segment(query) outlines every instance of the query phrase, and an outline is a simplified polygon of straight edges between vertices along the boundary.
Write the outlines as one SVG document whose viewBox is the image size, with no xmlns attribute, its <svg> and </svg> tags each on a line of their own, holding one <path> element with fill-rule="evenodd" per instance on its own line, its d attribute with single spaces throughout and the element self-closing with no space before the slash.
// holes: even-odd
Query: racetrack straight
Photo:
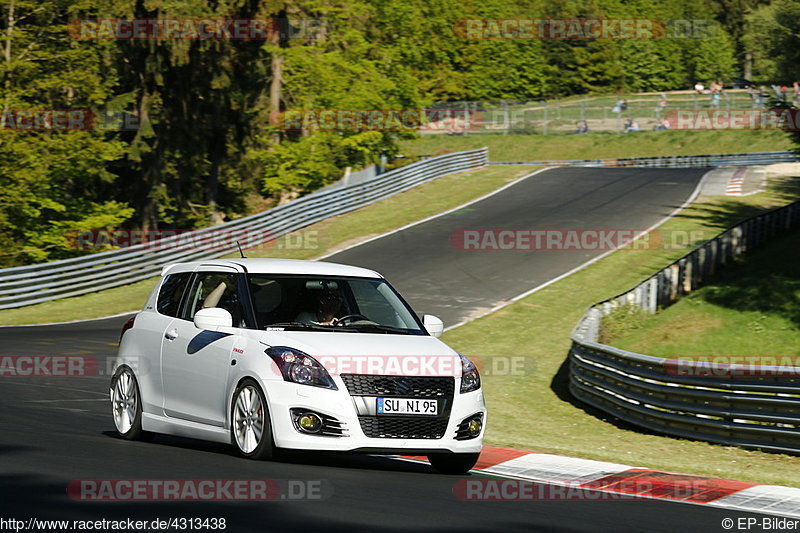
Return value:
<svg viewBox="0 0 800 533">
<path fill-rule="evenodd" d="M 580 236 L 599 231 L 616 238 L 611 232 L 644 231 L 668 216 L 691 196 L 707 169 L 641 169 L 555 168 L 534 174 L 495 194 L 459 209 L 328 256 L 323 260 L 371 268 L 382 273 L 404 296 L 418 313 L 438 315 L 449 326 L 478 316 L 607 252 L 607 244 L 598 242 L 599 248 L 591 250 L 592 239 L 584 250 L 568 246 L 569 231 Z M 503 230 L 517 236 L 536 231 L 565 236 L 560 245 L 552 240 L 549 247 L 546 234 L 538 250 L 532 240 L 517 247 L 517 237 L 510 237 L 515 249 L 501 249 Z M 501 237 L 495 247 L 487 237 Z M 477 250 L 474 237 L 477 231 Z"/>
</svg>

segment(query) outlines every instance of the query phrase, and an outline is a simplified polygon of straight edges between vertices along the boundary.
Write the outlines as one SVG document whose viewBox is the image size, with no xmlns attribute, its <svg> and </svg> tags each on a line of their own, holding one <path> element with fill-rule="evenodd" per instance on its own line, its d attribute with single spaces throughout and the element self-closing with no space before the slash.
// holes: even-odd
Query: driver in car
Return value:
<svg viewBox="0 0 800 533">
<path fill-rule="evenodd" d="M 337 316 L 341 310 L 343 299 L 341 293 L 338 289 L 328 289 L 318 291 L 314 299 L 316 306 L 316 311 L 304 311 L 299 314 L 296 319 L 297 322 L 309 323 L 323 325 L 334 325 L 337 321 Z"/>
</svg>

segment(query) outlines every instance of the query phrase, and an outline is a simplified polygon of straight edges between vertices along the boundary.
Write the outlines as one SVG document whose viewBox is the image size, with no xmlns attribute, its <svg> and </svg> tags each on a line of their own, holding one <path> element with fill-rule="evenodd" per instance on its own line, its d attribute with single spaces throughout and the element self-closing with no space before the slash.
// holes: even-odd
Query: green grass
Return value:
<svg viewBox="0 0 800 533">
<path fill-rule="evenodd" d="M 785 133 L 760 131 L 664 131 L 626 134 L 602 133 L 570 136 L 558 135 L 495 135 L 489 134 L 460 136 L 428 135 L 417 140 L 401 142 L 401 153 L 407 156 L 433 155 L 488 146 L 491 161 L 527 161 L 553 159 L 583 159 L 677 155 L 691 155 L 789 150 L 792 145 Z"/>
<path fill-rule="evenodd" d="M 631 327 L 608 334 L 607 341 L 618 347 L 631 351 L 666 357 L 718 355 L 757 355 L 769 357 L 800 354 L 800 268 L 800 231 L 795 231 L 759 249 L 737 259 L 734 264 L 719 272 L 712 282 L 655 315 L 643 314 Z"/>
<path fill-rule="evenodd" d="M 497 312 L 445 333 L 443 340 L 464 354 L 478 356 L 485 370 L 505 361 L 510 357 L 525 357 L 519 371 L 483 376 L 489 413 L 486 443 L 666 470 L 800 487 L 800 457 L 766 453 L 656 435 L 622 425 L 583 406 L 569 395 L 565 363 L 570 343 L 570 332 L 588 305 L 623 292 L 689 250 L 689 245 L 670 249 L 622 250 Z M 768 192 L 739 199 L 719 198 L 703 199 L 661 226 L 661 231 L 696 232 L 710 235 L 754 213 L 783 204 L 800 197 L 800 192 L 790 179 L 772 184 Z"/>
<path fill-rule="evenodd" d="M 457 206 L 495 190 L 505 184 L 533 171 L 536 167 L 490 167 L 476 171 L 446 176 L 347 214 L 325 220 L 283 237 L 269 244 L 245 251 L 248 257 L 268 257 L 306 259 L 314 258 L 357 241 L 376 235 Z M 156 277 L 133 284 L 72 298 L 53 301 L 17 309 L 0 311 L 0 324 L 11 325 L 44 323 L 95 318 L 140 309 L 155 284 Z"/>
</svg>

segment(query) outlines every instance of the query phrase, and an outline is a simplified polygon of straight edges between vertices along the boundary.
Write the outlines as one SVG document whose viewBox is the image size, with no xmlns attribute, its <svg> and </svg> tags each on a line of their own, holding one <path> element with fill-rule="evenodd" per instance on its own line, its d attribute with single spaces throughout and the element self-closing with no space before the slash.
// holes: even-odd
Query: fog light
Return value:
<svg viewBox="0 0 800 533">
<path fill-rule="evenodd" d="M 305 413 L 298 418 L 297 423 L 300 428 L 304 431 L 310 433 L 315 433 L 319 431 L 322 425 L 322 420 L 318 415 L 311 413 Z"/>
<path fill-rule="evenodd" d="M 468 426 L 468 430 L 471 436 L 477 436 L 480 434 L 482 427 L 482 422 L 480 418 L 476 417 L 469 421 Z"/>
</svg>

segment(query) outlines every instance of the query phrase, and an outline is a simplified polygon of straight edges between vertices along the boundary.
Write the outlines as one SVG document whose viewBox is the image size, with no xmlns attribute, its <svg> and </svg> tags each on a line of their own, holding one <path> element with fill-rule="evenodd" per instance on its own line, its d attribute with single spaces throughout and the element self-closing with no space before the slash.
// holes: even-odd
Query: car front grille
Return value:
<svg viewBox="0 0 800 533">
<path fill-rule="evenodd" d="M 421 439 L 439 439 L 444 436 L 448 422 L 448 418 L 424 418 L 404 416 L 393 417 L 385 416 L 359 416 L 360 425 L 365 435 L 371 438 L 398 438 Z"/>
<path fill-rule="evenodd" d="M 342 374 L 341 376 L 351 396 L 409 397 L 414 398 L 453 398 L 455 381 L 453 377 L 380 376 L 348 374 Z"/>
</svg>

